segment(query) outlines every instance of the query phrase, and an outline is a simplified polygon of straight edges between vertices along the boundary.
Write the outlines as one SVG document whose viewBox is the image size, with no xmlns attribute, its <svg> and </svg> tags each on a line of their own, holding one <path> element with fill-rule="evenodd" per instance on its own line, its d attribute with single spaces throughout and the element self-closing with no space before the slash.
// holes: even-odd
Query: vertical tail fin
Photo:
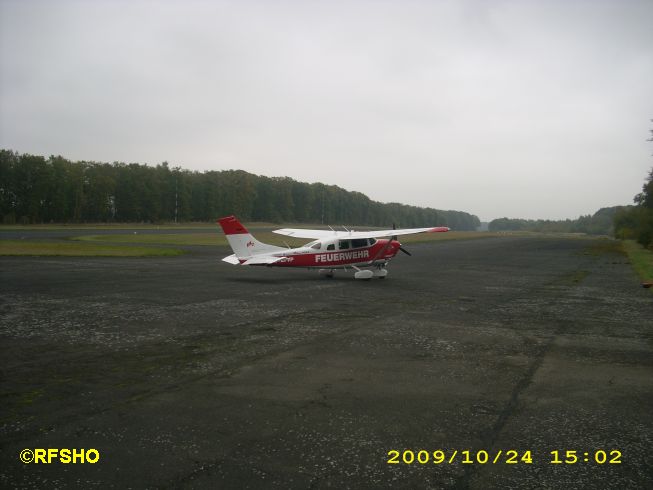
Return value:
<svg viewBox="0 0 653 490">
<path fill-rule="evenodd" d="M 276 252 L 286 250 L 283 248 L 263 243 L 257 240 L 239 221 L 235 216 L 230 216 L 219 219 L 217 222 L 221 226 L 232 249 L 237 259 L 241 259 L 245 260 L 253 256 L 263 254 Z M 227 262 L 235 263 L 233 260 Z"/>
</svg>

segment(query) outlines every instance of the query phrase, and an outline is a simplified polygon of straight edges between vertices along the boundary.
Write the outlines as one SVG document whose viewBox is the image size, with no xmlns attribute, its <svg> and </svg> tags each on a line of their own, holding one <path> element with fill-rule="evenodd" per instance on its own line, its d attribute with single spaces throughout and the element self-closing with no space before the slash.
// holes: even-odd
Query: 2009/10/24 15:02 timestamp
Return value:
<svg viewBox="0 0 653 490">
<path fill-rule="evenodd" d="M 451 450 L 447 451 L 440 449 L 434 451 L 406 449 L 402 451 L 390 449 L 387 453 L 387 464 L 448 464 L 460 463 L 465 464 L 533 464 L 533 452 L 529 450 L 522 451 L 512 450 L 503 450 L 499 449 L 494 451 L 479 450 L 475 451 L 467 450 Z M 610 464 L 622 464 L 622 454 L 620 450 L 611 449 L 607 450 L 600 449 L 591 451 L 567 450 L 554 450 L 549 452 L 549 457 L 545 460 L 551 464 L 564 464 L 571 465 L 579 463 Z"/>
</svg>

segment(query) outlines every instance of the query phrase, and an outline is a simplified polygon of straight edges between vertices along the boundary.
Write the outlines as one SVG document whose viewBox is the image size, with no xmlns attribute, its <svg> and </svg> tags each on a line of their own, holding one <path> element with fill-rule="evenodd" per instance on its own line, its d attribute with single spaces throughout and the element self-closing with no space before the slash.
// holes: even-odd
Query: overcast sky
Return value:
<svg viewBox="0 0 653 490">
<path fill-rule="evenodd" d="M 254 173 L 336 185 L 367 194 L 372 199 L 471 212 L 484 220 L 507 217 L 562 219 L 593 213 L 600 207 L 631 203 L 653 164 L 653 143 L 647 142 L 653 119 L 653 0 L 427 1 L 64 1 L 0 0 L 0 147 L 33 154 L 60 155 L 73 160 L 140 162 L 154 165 L 163 161 L 193 170 L 243 169 Z"/>
</svg>

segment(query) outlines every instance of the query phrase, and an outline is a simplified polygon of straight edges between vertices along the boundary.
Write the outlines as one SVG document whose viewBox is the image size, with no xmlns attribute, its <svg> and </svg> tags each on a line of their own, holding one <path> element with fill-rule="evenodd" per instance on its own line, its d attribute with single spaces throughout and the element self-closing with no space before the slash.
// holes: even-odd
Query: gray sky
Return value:
<svg viewBox="0 0 653 490">
<path fill-rule="evenodd" d="M 504 216 L 559 219 L 594 213 L 599 207 L 631 203 L 653 164 L 653 144 L 646 141 L 653 124 L 653 0 L 575 1 L 308 1 L 0 1 L 0 147 L 35 154 L 59 154 L 73 160 L 118 161 L 156 164 L 165 161 L 193 170 L 236 168 L 270 176 L 288 176 L 301 181 L 329 183 L 367 194 L 372 199 L 472 212 L 485 221 Z"/>
</svg>

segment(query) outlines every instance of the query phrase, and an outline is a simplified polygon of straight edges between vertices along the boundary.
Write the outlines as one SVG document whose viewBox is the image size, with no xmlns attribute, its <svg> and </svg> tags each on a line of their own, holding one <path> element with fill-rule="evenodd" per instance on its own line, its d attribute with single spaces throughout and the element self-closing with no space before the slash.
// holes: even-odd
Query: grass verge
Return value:
<svg viewBox="0 0 653 490">
<path fill-rule="evenodd" d="M 489 232 L 461 231 L 448 231 L 450 232 L 438 233 L 426 233 L 410 235 L 404 235 L 397 237 L 401 243 L 414 243 L 438 241 L 457 240 L 463 240 L 487 238 L 494 237 L 505 236 L 505 234 Z"/>
<path fill-rule="evenodd" d="M 633 267 L 641 279 L 645 281 L 653 281 L 653 252 L 644 248 L 633 240 L 624 240 L 622 243 L 623 249 L 626 253 Z"/>
<path fill-rule="evenodd" d="M 85 235 L 69 238 L 75 241 L 113 243 L 159 245 L 196 246 L 228 246 L 226 236 L 221 232 L 201 233 L 172 234 L 145 234 L 133 233 L 129 234 L 93 235 Z M 286 243 L 293 247 L 297 247 L 309 242 L 309 239 L 294 239 L 266 231 L 258 231 L 254 229 L 250 230 L 258 240 L 275 245 L 284 247 Z"/>
<path fill-rule="evenodd" d="M 83 235 L 69 238 L 73 241 L 134 244 L 185 245 L 200 245 L 223 246 L 228 244 L 224 235 L 215 232 L 211 233 L 172 234 L 140 234 L 135 232 L 130 234 Z"/>
<path fill-rule="evenodd" d="M 82 231 L 87 230 L 91 231 L 96 230 L 169 230 L 173 231 L 178 230 L 200 230 L 204 229 L 209 230 L 215 229 L 216 225 L 212 225 L 204 223 L 193 223 L 174 225 L 164 224 L 160 225 L 133 223 L 118 223 L 114 224 L 45 224 L 23 225 L 0 225 L 0 231 Z"/>
<path fill-rule="evenodd" d="M 182 250 L 171 248 L 141 247 L 133 246 L 119 246 L 78 242 L 57 242 L 14 240 L 0 240 L 0 255 L 9 256 L 79 256 L 108 257 L 135 257 L 158 256 L 174 256 L 184 254 Z"/>
<path fill-rule="evenodd" d="M 172 231 L 183 230 L 220 230 L 219 225 L 214 221 L 208 222 L 181 222 L 177 224 L 169 222 L 165 222 L 156 224 L 148 223 L 71 223 L 65 224 L 61 223 L 43 224 L 13 225 L 0 224 L 0 231 L 56 231 L 79 230 L 168 230 Z M 247 228 L 265 227 L 270 228 L 293 227 L 325 227 L 322 225 L 309 226 L 305 224 L 299 224 L 291 226 L 289 223 L 284 225 L 264 222 L 246 222 Z"/>
</svg>

